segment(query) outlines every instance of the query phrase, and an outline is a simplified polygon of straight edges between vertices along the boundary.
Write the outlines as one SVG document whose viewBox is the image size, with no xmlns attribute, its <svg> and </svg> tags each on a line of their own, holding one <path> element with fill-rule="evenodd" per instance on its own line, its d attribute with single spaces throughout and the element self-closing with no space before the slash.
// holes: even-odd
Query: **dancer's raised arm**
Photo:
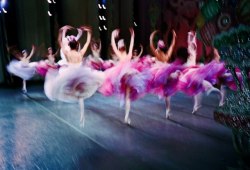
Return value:
<svg viewBox="0 0 250 170">
<path fill-rule="evenodd" d="M 140 43 L 140 52 L 138 56 L 138 57 L 142 57 L 141 56 L 143 52 L 143 47 Z"/>
<path fill-rule="evenodd" d="M 35 50 L 35 46 L 33 45 L 32 44 L 32 49 L 29 56 L 25 58 L 29 61 L 30 59 L 33 55 Z"/>
<path fill-rule="evenodd" d="M 64 43 L 64 42 L 66 38 L 66 34 L 69 29 L 73 29 L 73 27 L 68 25 L 64 25 L 66 26 L 61 27 L 59 31 L 58 38 L 58 42 L 61 48 L 62 48 L 63 45 L 66 45 L 62 43 Z"/>
<path fill-rule="evenodd" d="M 119 35 L 119 29 L 115 29 L 115 31 L 114 29 L 111 35 L 111 45 L 114 52 L 117 57 L 121 56 L 121 54 L 116 45 L 115 40 Z"/>
<path fill-rule="evenodd" d="M 82 27 L 81 28 L 85 31 L 87 31 L 87 38 L 86 42 L 83 47 L 80 51 L 81 55 L 84 56 L 91 41 L 92 31 L 92 29 L 90 27 L 84 26 Z"/>
<path fill-rule="evenodd" d="M 157 57 L 158 54 L 156 53 L 156 49 L 154 45 L 153 40 L 155 36 L 155 34 L 159 31 L 156 30 L 152 32 L 150 36 L 150 49 L 154 56 Z"/>
<path fill-rule="evenodd" d="M 173 38 L 171 44 L 169 48 L 165 54 L 165 62 L 168 62 L 171 56 L 172 55 L 176 40 L 176 34 L 174 30 L 172 30 Z"/>
<path fill-rule="evenodd" d="M 83 33 L 82 29 L 81 28 L 77 28 L 78 32 L 77 37 L 74 39 L 77 41 L 80 39 Z"/>
<path fill-rule="evenodd" d="M 130 44 L 128 55 L 131 59 L 132 56 L 132 53 L 134 45 L 134 36 L 135 36 L 133 28 L 130 28 L 129 30 L 131 35 Z"/>
<path fill-rule="evenodd" d="M 102 46 L 101 40 L 99 40 L 99 48 L 97 50 L 98 53 L 100 54 Z"/>
</svg>

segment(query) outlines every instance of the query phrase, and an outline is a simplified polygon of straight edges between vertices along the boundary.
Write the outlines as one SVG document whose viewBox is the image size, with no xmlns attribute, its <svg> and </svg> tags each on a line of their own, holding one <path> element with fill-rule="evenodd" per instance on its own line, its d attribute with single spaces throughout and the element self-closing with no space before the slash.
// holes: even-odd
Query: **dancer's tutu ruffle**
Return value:
<svg viewBox="0 0 250 170">
<path fill-rule="evenodd" d="M 114 95 L 118 96 L 122 99 L 126 98 L 125 97 L 127 88 L 131 89 L 130 90 L 130 100 L 134 100 L 142 96 L 146 93 L 146 89 L 148 88 L 148 85 L 151 78 L 150 75 L 151 75 L 149 71 L 140 72 L 140 71 L 133 67 L 130 61 L 125 61 L 119 63 L 115 66 L 105 71 L 106 78 L 103 84 L 99 90 L 103 95 L 108 96 Z"/>
<path fill-rule="evenodd" d="M 140 72 L 140 71 L 136 69 L 131 67 L 130 70 L 127 71 L 121 74 L 121 78 L 117 85 L 118 89 L 117 93 L 121 99 L 125 99 L 126 93 L 127 88 L 129 88 L 129 99 L 133 101 L 139 98 L 144 96 L 150 87 L 149 88 L 149 83 L 152 78 L 151 78 L 152 76 L 150 72 L 145 70 L 145 71 Z"/>
<path fill-rule="evenodd" d="M 16 60 L 12 60 L 7 67 L 8 72 L 13 74 L 23 79 L 24 80 L 28 80 L 32 78 L 35 74 L 36 72 L 36 68 L 37 62 L 26 63 L 26 62 Z"/>
<path fill-rule="evenodd" d="M 115 65 L 113 61 L 111 60 L 103 60 L 100 58 L 93 58 L 92 56 L 88 56 L 84 62 L 84 65 L 89 67 L 95 70 L 104 71 L 109 68 L 113 67 Z"/>
<path fill-rule="evenodd" d="M 153 77 L 151 85 L 151 90 L 150 92 L 159 96 L 160 97 L 166 97 L 174 95 L 178 90 L 178 85 L 177 87 L 179 80 L 179 76 L 181 75 L 182 69 L 183 71 L 185 67 L 176 63 L 168 64 L 162 63 L 164 64 L 157 64 L 154 68 L 153 66 L 152 71 Z"/>
<path fill-rule="evenodd" d="M 104 80 L 104 76 L 103 72 L 96 71 L 89 68 L 81 65 L 82 64 L 69 64 L 71 65 L 61 67 L 60 69 L 49 69 L 47 75 L 46 73 L 46 78 L 44 88 L 46 96 L 51 100 L 57 100 L 71 103 L 78 102 L 79 98 L 81 98 L 85 99 L 91 97 L 101 85 L 102 84 Z"/>
<path fill-rule="evenodd" d="M 55 69 L 59 68 L 59 65 L 57 64 L 52 65 L 50 64 L 45 60 L 46 61 L 41 60 L 43 61 L 39 61 L 36 67 L 36 71 L 40 76 L 45 77 L 47 72 L 50 68 L 54 68 Z"/>
<path fill-rule="evenodd" d="M 211 85 L 216 84 L 219 76 L 225 72 L 224 64 L 223 63 L 219 63 L 215 61 L 214 61 L 202 66 L 193 66 L 188 68 L 183 71 L 181 76 L 180 77 L 178 85 L 178 89 L 188 95 L 192 96 L 198 94 L 198 93 L 206 91 L 206 89 L 204 86 L 203 82 L 206 81 L 206 83 L 210 83 Z"/>
<path fill-rule="evenodd" d="M 132 67 L 137 69 L 137 70 L 141 72 L 145 70 L 146 69 L 150 69 L 155 63 L 155 59 L 152 57 L 148 55 L 146 56 L 144 56 L 140 58 L 133 59 L 131 62 Z"/>
<path fill-rule="evenodd" d="M 223 74 L 218 78 L 220 83 L 221 84 L 226 86 L 232 90 L 235 91 L 237 90 L 237 85 L 234 78 L 233 79 L 232 73 L 228 70 L 226 70 L 224 74 Z M 242 76 L 240 72 L 240 70 L 236 70 L 236 74 L 240 84 L 241 87 L 242 85 L 242 80 L 243 82 Z"/>
</svg>

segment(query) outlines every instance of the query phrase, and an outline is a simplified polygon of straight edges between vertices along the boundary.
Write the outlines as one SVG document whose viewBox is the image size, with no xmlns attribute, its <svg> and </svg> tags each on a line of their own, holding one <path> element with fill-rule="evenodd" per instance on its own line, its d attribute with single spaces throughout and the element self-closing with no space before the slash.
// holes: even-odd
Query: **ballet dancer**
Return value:
<svg viewBox="0 0 250 170">
<path fill-rule="evenodd" d="M 140 43 L 140 52 L 139 54 L 137 49 L 135 49 L 133 50 L 132 57 L 133 61 L 135 59 L 139 59 L 141 56 L 143 52 L 143 47 Z"/>
<path fill-rule="evenodd" d="M 155 36 L 158 31 L 156 30 L 151 33 L 150 38 L 150 49 L 152 53 L 156 58 L 157 60 L 161 62 L 153 66 L 152 71 L 155 77 L 154 78 L 156 82 L 158 83 L 154 83 L 153 88 L 153 93 L 157 94 L 161 97 L 165 96 L 166 112 L 166 117 L 168 118 L 170 113 L 171 107 L 170 102 L 171 96 L 175 93 L 177 89 L 173 87 L 171 87 L 172 91 L 171 93 L 166 93 L 167 84 L 171 82 L 171 86 L 173 86 L 173 80 L 175 83 L 178 78 L 173 74 L 171 79 L 170 75 L 176 71 L 177 74 L 178 75 L 179 75 L 179 71 L 175 70 L 178 68 L 176 67 L 168 67 L 170 66 L 169 61 L 172 55 L 176 40 L 176 34 L 174 30 L 172 30 L 172 34 L 173 36 L 172 41 L 168 49 L 166 51 L 166 46 L 163 40 L 158 40 L 157 47 L 156 49 L 153 42 Z M 157 79 L 158 79 L 163 76 L 166 80 L 160 83 L 166 84 L 164 85 L 157 84 L 161 81 L 156 80 Z M 165 64 L 160 64 L 162 63 L 167 63 Z M 165 74 L 164 76 L 162 75 L 160 74 Z M 167 81 L 168 77 L 170 79 Z M 154 87 L 159 86 L 156 88 Z"/>
<path fill-rule="evenodd" d="M 33 55 L 35 50 L 35 46 L 33 45 L 32 44 L 32 49 L 29 55 L 27 51 L 28 50 L 23 50 L 20 55 L 19 51 L 18 53 L 17 51 L 13 52 L 13 54 L 18 60 L 13 59 L 9 64 L 7 67 L 8 72 L 9 72 L 21 78 L 22 78 L 23 82 L 22 81 L 23 86 L 22 87 L 22 91 L 23 93 L 27 93 L 26 81 L 32 78 L 34 75 L 36 71 L 36 68 L 37 62 L 30 62 L 30 60 Z M 10 50 L 8 51 L 12 53 L 12 50 L 8 49 Z"/>
<path fill-rule="evenodd" d="M 57 54 L 58 56 L 58 51 L 56 51 L 53 55 L 53 51 L 51 47 L 50 46 L 47 50 L 47 54 L 45 55 L 46 59 L 47 60 L 42 60 L 38 62 L 36 69 L 36 72 L 43 77 L 45 77 L 47 72 L 49 68 L 55 68 L 55 69 L 59 67 L 59 65 L 55 62 L 56 58 Z"/>
<path fill-rule="evenodd" d="M 79 102 L 80 112 L 80 126 L 84 127 L 85 122 L 84 107 L 84 100 L 92 96 L 96 91 L 102 83 L 104 79 L 104 74 L 101 72 L 93 70 L 90 68 L 83 65 L 82 61 L 90 43 L 92 32 L 90 27 L 83 26 L 81 29 L 87 32 L 87 39 L 83 47 L 78 52 L 78 42 L 74 39 L 70 39 L 68 44 L 64 44 L 60 42 L 60 46 L 64 54 L 67 61 L 67 66 L 62 66 L 57 70 L 53 69 L 49 69 L 46 76 L 45 85 L 45 93 L 47 97 L 51 100 L 57 100 L 70 103 L 75 102 Z M 60 34 L 66 34 L 69 27 L 63 27 L 59 33 Z M 70 49 L 67 48 L 69 45 Z"/>
<path fill-rule="evenodd" d="M 78 33 L 77 36 L 71 35 L 67 35 L 66 37 L 66 31 L 63 30 L 71 30 L 75 28 L 69 25 L 66 25 L 61 28 L 60 27 L 59 33 L 60 33 L 58 37 L 58 43 L 62 45 L 65 48 L 64 51 L 70 51 L 69 42 L 73 40 L 76 40 L 78 43 L 78 41 L 81 37 L 83 32 L 81 28 L 77 28 Z M 60 48 L 60 52 L 61 60 L 57 62 L 59 63 L 57 64 L 62 65 L 67 64 L 67 60 L 65 56 L 65 55 L 61 49 Z M 78 46 L 78 51 L 80 50 L 80 46 Z"/>
<path fill-rule="evenodd" d="M 194 102 L 192 114 L 195 114 L 201 106 L 202 92 L 204 92 L 205 91 L 207 95 L 214 91 L 219 93 L 221 95 L 220 90 L 214 87 L 213 85 L 213 81 L 222 71 L 223 73 L 224 68 L 222 64 L 211 62 L 205 65 L 197 65 L 196 60 L 197 52 L 196 33 L 192 31 L 188 33 L 188 46 L 187 50 L 189 55 L 187 61 L 187 62 L 183 65 L 187 67 L 181 74 L 178 84 L 178 88 L 185 93 L 191 96 L 194 96 Z M 222 99 L 222 96 L 219 98 Z"/>
<path fill-rule="evenodd" d="M 158 31 L 156 30 L 152 32 L 150 36 L 150 49 L 153 54 L 159 61 L 168 63 L 170 59 L 175 45 L 176 39 L 176 34 L 174 30 L 172 32 L 173 36 L 172 41 L 167 51 L 165 52 L 164 52 L 166 48 L 166 46 L 163 40 L 159 40 L 157 44 L 157 48 L 155 48 L 153 40 L 154 40 L 155 35 Z"/>
</svg>

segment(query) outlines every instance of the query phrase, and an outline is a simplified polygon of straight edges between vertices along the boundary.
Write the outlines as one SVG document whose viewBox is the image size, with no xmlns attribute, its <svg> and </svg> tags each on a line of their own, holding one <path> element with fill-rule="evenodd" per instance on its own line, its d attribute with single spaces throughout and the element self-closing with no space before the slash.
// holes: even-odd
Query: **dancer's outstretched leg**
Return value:
<svg viewBox="0 0 250 170">
<path fill-rule="evenodd" d="M 125 104 L 125 116 L 124 121 L 126 124 L 130 124 L 129 111 L 130 113 L 130 89 L 128 86 L 126 89 Z"/>
<path fill-rule="evenodd" d="M 171 105 L 170 101 L 171 99 L 170 95 L 169 97 L 167 97 L 165 98 L 166 110 L 166 118 L 168 119 L 170 115 Z"/>
<path fill-rule="evenodd" d="M 212 92 L 214 91 L 219 93 L 220 95 L 220 90 L 216 88 L 209 82 L 205 80 L 204 79 L 203 83 L 202 83 L 207 95 L 208 95 Z"/>
<path fill-rule="evenodd" d="M 218 93 L 220 96 L 220 101 L 219 105 L 222 106 L 224 104 L 225 92 L 227 92 L 222 90 L 224 89 L 220 89 L 223 91 L 221 91 L 213 86 L 210 82 L 204 80 L 203 83 L 203 85 L 208 96 L 211 92 L 215 91 L 213 92 L 218 92 Z"/>
<path fill-rule="evenodd" d="M 194 96 L 194 104 L 192 114 L 195 114 L 201 106 L 202 97 L 202 93 L 201 92 L 199 93 L 198 94 Z"/>
<path fill-rule="evenodd" d="M 27 93 L 26 82 L 26 80 L 23 80 L 23 84 L 22 91 L 23 93 Z"/>
<path fill-rule="evenodd" d="M 83 98 L 79 98 L 79 102 L 80 112 L 80 127 L 84 127 L 85 120 L 84 111 L 84 102 Z"/>
<path fill-rule="evenodd" d="M 221 84 L 220 93 L 221 97 L 220 95 L 220 101 L 219 106 L 223 106 L 225 102 L 226 92 L 226 86 L 222 85 Z"/>
</svg>

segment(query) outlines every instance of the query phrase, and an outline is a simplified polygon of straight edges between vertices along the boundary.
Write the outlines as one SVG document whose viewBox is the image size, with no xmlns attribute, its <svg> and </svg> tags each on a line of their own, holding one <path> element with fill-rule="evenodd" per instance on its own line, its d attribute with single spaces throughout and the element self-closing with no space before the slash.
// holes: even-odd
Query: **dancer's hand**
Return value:
<svg viewBox="0 0 250 170">
<path fill-rule="evenodd" d="M 69 30 L 75 28 L 69 25 L 66 25 L 62 27 L 61 26 L 60 30 Z"/>
<path fill-rule="evenodd" d="M 36 47 L 33 43 L 32 45 L 32 50 L 35 50 L 36 48 Z"/>
<path fill-rule="evenodd" d="M 112 35 L 114 38 L 118 38 L 119 36 L 120 29 L 119 31 L 119 29 L 115 29 L 112 33 Z"/>
<path fill-rule="evenodd" d="M 84 31 L 88 32 L 92 32 L 92 28 L 89 26 L 81 26 L 80 28 Z"/>
<path fill-rule="evenodd" d="M 177 35 L 176 34 L 175 30 L 172 30 L 173 37 L 176 38 Z"/>
<path fill-rule="evenodd" d="M 84 31 L 80 28 L 77 28 L 78 33 L 82 33 Z"/>
</svg>

